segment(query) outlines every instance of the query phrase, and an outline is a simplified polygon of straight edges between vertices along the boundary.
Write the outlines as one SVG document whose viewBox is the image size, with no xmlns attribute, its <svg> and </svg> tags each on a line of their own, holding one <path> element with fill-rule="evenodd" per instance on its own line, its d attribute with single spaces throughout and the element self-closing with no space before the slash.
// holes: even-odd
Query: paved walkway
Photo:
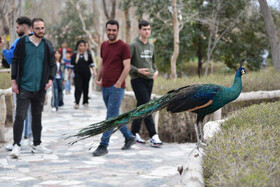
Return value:
<svg viewBox="0 0 280 187">
<path fill-rule="evenodd" d="M 92 92 L 90 102 L 88 109 L 82 106 L 77 110 L 73 110 L 74 102 L 73 94 L 64 96 L 65 106 L 61 107 L 58 112 L 52 112 L 49 104 L 44 107 L 42 141 L 45 146 L 53 150 L 53 154 L 32 154 L 28 145 L 22 150 L 20 158 L 15 160 L 10 158 L 9 153 L 5 151 L 3 144 L 0 144 L 0 187 L 7 187 L 18 186 L 22 187 L 73 186 L 85 187 L 83 186 L 95 186 L 99 187 L 108 186 L 139 186 L 152 187 L 181 186 L 180 181 L 180 176 L 177 170 L 177 165 L 182 165 L 187 156 L 195 144 L 189 143 L 184 144 L 170 143 L 166 143 L 160 148 L 154 148 L 147 145 L 135 144 L 131 150 L 121 151 L 124 141 L 124 139 L 119 131 L 112 136 L 109 148 L 109 153 L 101 157 L 93 157 L 91 153 L 99 145 L 100 135 L 77 143 L 72 146 L 66 144 L 70 141 L 65 139 L 66 136 L 75 132 L 80 128 L 84 127 L 92 123 L 105 119 L 106 110 L 100 92 Z M 92 145 L 93 149 L 89 150 Z"/>
</svg>

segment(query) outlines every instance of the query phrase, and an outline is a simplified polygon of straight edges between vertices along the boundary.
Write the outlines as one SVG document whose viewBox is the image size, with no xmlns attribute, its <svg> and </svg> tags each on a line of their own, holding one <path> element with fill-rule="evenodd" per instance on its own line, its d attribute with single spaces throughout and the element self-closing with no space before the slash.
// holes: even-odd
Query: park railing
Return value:
<svg viewBox="0 0 280 187">
<path fill-rule="evenodd" d="M 11 72 L 11 71 L 10 67 L 9 69 L 0 69 L 0 73 L 7 73 Z"/>
</svg>

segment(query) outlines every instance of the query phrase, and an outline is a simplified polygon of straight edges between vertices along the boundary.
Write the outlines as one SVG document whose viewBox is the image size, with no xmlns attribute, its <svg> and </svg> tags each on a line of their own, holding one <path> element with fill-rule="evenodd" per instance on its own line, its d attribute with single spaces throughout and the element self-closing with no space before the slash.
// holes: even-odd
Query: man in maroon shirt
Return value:
<svg viewBox="0 0 280 187">
<path fill-rule="evenodd" d="M 103 99 L 107 109 L 107 114 L 106 119 L 119 115 L 119 109 L 124 95 L 125 87 L 125 80 L 130 70 L 130 53 L 129 46 L 124 42 L 118 38 L 119 26 L 118 22 L 115 20 L 109 20 L 106 24 L 106 33 L 109 40 L 102 43 L 101 48 L 101 60 L 96 78 L 96 83 L 101 86 L 102 93 L 103 95 Z M 109 130 L 103 134 L 100 144 L 97 149 L 93 152 L 93 156 L 100 156 L 108 153 L 107 147 L 108 147 L 111 134 L 112 134 L 113 130 Z M 125 125 L 120 130 L 125 138 L 125 144 L 122 148 L 122 150 L 128 150 L 137 141 L 133 135 Z"/>
</svg>

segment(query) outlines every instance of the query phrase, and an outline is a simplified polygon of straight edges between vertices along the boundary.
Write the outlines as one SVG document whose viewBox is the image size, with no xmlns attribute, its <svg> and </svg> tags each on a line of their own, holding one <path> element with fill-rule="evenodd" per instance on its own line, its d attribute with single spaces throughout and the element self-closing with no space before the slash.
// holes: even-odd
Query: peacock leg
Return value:
<svg viewBox="0 0 280 187">
<path fill-rule="evenodd" d="M 201 138 L 202 143 L 203 142 L 206 142 L 205 138 L 204 140 L 204 136 L 203 129 L 202 122 L 199 122 L 199 126 L 200 134 L 199 134 Z"/>
<path fill-rule="evenodd" d="M 194 124 L 194 126 L 196 134 L 197 142 L 197 143 L 198 148 L 200 144 L 201 146 L 201 142 L 199 137 L 197 124 Z"/>
<path fill-rule="evenodd" d="M 198 149 L 201 148 L 205 147 L 207 145 L 201 141 L 199 135 L 198 130 L 198 126 L 196 123 L 194 126 L 195 128 L 197 140 L 197 147 Z"/>
</svg>

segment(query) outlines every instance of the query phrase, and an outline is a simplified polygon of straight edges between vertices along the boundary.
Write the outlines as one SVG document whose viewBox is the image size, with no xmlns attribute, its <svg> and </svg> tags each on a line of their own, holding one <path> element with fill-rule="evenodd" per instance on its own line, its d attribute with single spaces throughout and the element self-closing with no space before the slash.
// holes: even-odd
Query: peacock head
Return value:
<svg viewBox="0 0 280 187">
<path fill-rule="evenodd" d="M 240 77 L 246 73 L 246 72 L 245 68 L 241 67 L 240 67 L 236 73 L 236 76 L 239 77 Z"/>
<path fill-rule="evenodd" d="M 241 76 L 246 73 L 246 72 L 245 68 L 242 67 L 244 62 L 245 62 L 245 59 L 242 59 L 240 63 L 240 67 L 238 71 L 237 72 L 239 75 L 240 73 L 240 77 Z"/>
</svg>

